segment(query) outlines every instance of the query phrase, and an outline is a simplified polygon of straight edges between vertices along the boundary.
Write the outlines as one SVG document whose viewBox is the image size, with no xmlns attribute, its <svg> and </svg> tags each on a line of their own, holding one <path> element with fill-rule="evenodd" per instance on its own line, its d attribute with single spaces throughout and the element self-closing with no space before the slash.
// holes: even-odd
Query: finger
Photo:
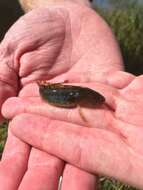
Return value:
<svg viewBox="0 0 143 190">
<path fill-rule="evenodd" d="M 117 71 L 115 72 L 111 72 L 107 77 L 107 82 L 108 84 L 113 86 L 113 87 L 121 89 L 124 88 L 130 84 L 133 79 L 134 81 L 135 76 L 130 73 L 125 72 L 121 71 Z"/>
<path fill-rule="evenodd" d="M 12 130 L 15 135 L 24 141 L 32 145 L 33 146 L 50 153 L 62 159 L 75 166 L 85 170 L 92 173 L 97 173 L 111 177 L 115 176 L 114 177 L 119 180 L 128 183 L 132 185 L 136 185 L 137 187 L 141 187 L 143 178 L 141 174 L 143 169 L 142 162 L 143 162 L 142 157 L 137 157 L 128 145 L 117 135 L 111 132 L 109 132 L 103 129 L 80 127 L 76 125 L 64 122 L 58 121 L 53 121 L 41 116 L 37 117 L 33 120 L 33 115 L 22 114 L 14 118 L 11 124 Z M 134 163 L 134 159 L 138 164 L 139 168 Z M 22 122 L 22 126 L 20 125 Z M 134 172 L 136 175 L 135 177 Z"/>
<path fill-rule="evenodd" d="M 142 96 L 143 88 L 143 84 L 142 86 L 143 80 L 143 75 L 142 75 L 140 76 L 139 76 L 135 78 L 132 81 L 127 87 L 122 90 L 121 91 L 122 95 L 128 99 L 129 100 L 134 101 L 132 100 L 139 102 L 143 101 L 143 94 Z"/>
<path fill-rule="evenodd" d="M 3 115 L 7 118 L 12 118 L 18 114 L 23 112 L 28 113 L 32 113 L 40 115 L 47 116 L 53 119 L 56 119 L 70 122 L 75 123 L 81 125 L 86 125 L 99 127 L 103 128 L 107 127 L 108 124 L 109 126 L 109 121 L 111 121 L 112 117 L 112 111 L 106 108 L 104 110 L 103 106 L 98 106 L 98 107 L 94 109 L 86 108 L 82 108 L 79 110 L 78 106 L 77 108 L 69 109 L 52 106 L 38 97 L 33 97 L 33 93 L 35 90 L 35 94 L 36 94 L 38 90 L 36 85 L 33 85 L 33 89 L 31 84 L 29 89 L 29 87 L 25 88 L 25 92 L 29 93 L 31 97 L 32 94 L 32 98 L 28 97 L 24 97 L 24 91 L 20 94 L 23 98 L 11 98 L 4 103 L 2 110 Z M 114 94 L 117 94 L 116 90 L 108 88 L 105 89 L 104 84 L 100 89 L 102 92 L 103 90 L 106 95 L 106 99 L 107 103 L 112 101 L 111 105 L 115 103 L 115 99 Z M 83 121 L 81 114 L 86 118 L 87 122 Z M 111 118 L 106 120 L 104 120 L 101 118 Z M 8 109 L 9 107 L 13 107 L 13 109 Z M 99 89 L 99 82 L 97 86 Z M 32 88 L 33 92 L 30 90 Z M 94 119 L 97 118 L 96 120 Z"/>
<path fill-rule="evenodd" d="M 52 190 L 57 190 L 58 188 L 59 183 L 59 179 L 62 174 L 63 169 L 64 165 L 64 162 L 56 157 L 53 156 L 46 153 L 35 148 L 32 148 L 30 155 L 28 164 L 28 168 L 26 174 L 25 174 L 18 190 L 27 190 L 30 186 L 30 190 L 39 190 L 43 189 Z"/>
<path fill-rule="evenodd" d="M 0 189 L 3 190 L 17 190 L 20 183 L 24 175 L 27 168 L 27 164 L 29 155 L 30 149 L 29 145 L 28 145 L 13 135 L 9 128 L 8 136 L 4 151 L 1 162 L 0 163 Z"/>
<path fill-rule="evenodd" d="M 32 101 L 31 99 L 11 98 L 5 102 L 4 106 L 2 109 L 3 115 L 7 118 L 12 118 L 21 113 L 33 113 L 38 115 L 42 115 L 50 118 L 53 119 L 70 122 L 73 123 L 89 127 L 94 127 L 107 128 L 111 122 L 112 120 L 112 113 L 107 109 L 98 108 L 100 109 L 78 108 L 80 107 L 68 109 L 64 108 L 61 108 L 49 105 L 49 104 L 42 101 L 38 98 L 34 99 L 32 97 Z M 83 115 L 86 120 L 86 123 L 82 118 Z M 8 109 L 9 106 L 14 108 L 12 109 Z M 105 118 L 104 120 L 102 119 Z"/>
<path fill-rule="evenodd" d="M 66 166 L 64 170 L 62 183 L 61 190 L 80 190 L 78 189 L 87 190 L 96 190 L 97 188 L 97 179 L 95 175 L 88 173 L 78 168 L 68 164 L 66 164 Z"/>
</svg>

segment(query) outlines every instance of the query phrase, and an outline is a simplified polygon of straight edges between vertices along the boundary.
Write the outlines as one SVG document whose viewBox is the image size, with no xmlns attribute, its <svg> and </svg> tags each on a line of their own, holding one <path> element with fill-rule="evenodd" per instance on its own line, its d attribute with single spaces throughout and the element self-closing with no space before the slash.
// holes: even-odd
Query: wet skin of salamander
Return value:
<svg viewBox="0 0 143 190">
<path fill-rule="evenodd" d="M 86 117 L 84 115 L 81 109 L 81 107 L 96 108 L 96 107 L 101 105 L 105 102 L 105 98 L 99 93 L 89 88 L 85 87 L 69 85 L 64 85 L 61 83 L 49 83 L 45 81 L 40 81 L 39 83 L 38 81 L 39 88 L 39 92 L 42 99 L 46 101 L 50 104 L 58 107 L 71 108 L 78 107 L 79 113 L 83 121 L 87 123 Z"/>
</svg>

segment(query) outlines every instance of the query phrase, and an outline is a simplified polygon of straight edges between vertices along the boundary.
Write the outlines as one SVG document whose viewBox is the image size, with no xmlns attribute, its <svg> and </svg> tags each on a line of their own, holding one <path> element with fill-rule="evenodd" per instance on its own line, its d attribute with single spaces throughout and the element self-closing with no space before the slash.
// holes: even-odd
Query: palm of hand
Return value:
<svg viewBox="0 0 143 190">
<path fill-rule="evenodd" d="M 88 171 L 103 173 L 103 174 L 116 177 L 121 180 L 137 186 L 141 187 L 142 183 L 142 141 L 143 135 L 142 130 L 142 114 L 143 110 L 142 101 L 142 76 L 136 78 L 125 88 L 118 90 L 109 86 L 97 83 L 91 83 L 83 84 L 96 90 L 96 89 L 106 97 L 107 106 L 91 110 L 87 108 L 82 108 L 82 110 L 89 123 L 92 128 L 79 128 L 78 135 L 81 134 L 82 147 L 80 147 L 81 151 L 83 152 L 80 161 L 78 154 L 80 153 L 75 154 L 75 149 L 69 148 L 65 154 L 67 155 L 71 155 L 71 158 L 64 155 L 62 156 L 65 160 Z M 16 117 L 15 121 L 12 128 L 15 128 L 14 125 L 18 126 L 19 124 L 17 118 L 22 118 L 19 120 L 24 122 L 22 123 L 26 126 L 26 120 L 32 120 L 39 125 L 42 118 L 36 116 L 37 114 L 45 116 L 53 120 L 55 125 L 59 126 L 60 125 L 59 121 L 69 122 L 74 124 L 63 124 L 63 129 L 67 132 L 64 125 L 73 125 L 88 126 L 82 120 L 78 112 L 78 109 L 70 109 L 70 110 L 53 107 L 42 101 L 39 97 L 37 84 L 32 84 L 26 87 L 25 87 L 19 98 L 13 98 L 8 100 L 5 104 L 3 111 L 8 118 L 12 118 L 18 114 L 21 114 Z M 29 142 L 34 146 L 39 146 L 39 142 L 33 143 L 35 138 L 42 138 L 33 134 L 33 141 Z M 19 105 L 17 110 L 16 107 L 14 110 L 9 112 L 7 108 L 15 104 Z M 53 154 L 57 154 L 50 149 L 45 146 L 44 150 Z M 89 148 L 92 153 L 92 155 L 89 160 L 88 153 Z M 23 114 L 24 112 L 29 113 L 30 117 Z M 47 143 L 53 147 L 51 142 L 47 140 Z M 33 86 L 34 91 L 30 92 L 31 86 Z M 85 135 L 88 141 L 83 141 Z M 68 140 L 71 137 L 66 137 L 69 138 L 64 143 L 68 144 Z M 77 141 L 73 138 L 73 145 Z M 74 155 L 74 164 L 72 159 L 72 155 Z M 42 130 L 40 127 L 39 131 L 39 135 Z M 28 97 L 25 92 L 29 92 Z M 21 137 L 28 141 L 25 137 Z M 116 167 L 116 171 L 112 169 Z M 128 175 L 129 171 L 131 175 Z"/>
</svg>

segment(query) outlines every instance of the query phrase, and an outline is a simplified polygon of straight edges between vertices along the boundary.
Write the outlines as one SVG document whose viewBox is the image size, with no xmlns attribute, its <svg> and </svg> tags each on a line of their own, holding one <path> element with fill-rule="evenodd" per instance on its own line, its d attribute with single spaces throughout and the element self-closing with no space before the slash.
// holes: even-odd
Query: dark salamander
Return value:
<svg viewBox="0 0 143 190">
<path fill-rule="evenodd" d="M 39 88 L 39 92 L 42 99 L 55 106 L 62 107 L 71 108 L 79 106 L 84 107 L 96 107 L 97 105 L 101 105 L 105 102 L 105 98 L 99 93 L 89 88 L 85 87 L 68 85 L 64 85 L 60 83 L 53 83 L 55 84 L 44 82 L 46 81 L 40 81 L 42 82 L 38 82 Z"/>
</svg>

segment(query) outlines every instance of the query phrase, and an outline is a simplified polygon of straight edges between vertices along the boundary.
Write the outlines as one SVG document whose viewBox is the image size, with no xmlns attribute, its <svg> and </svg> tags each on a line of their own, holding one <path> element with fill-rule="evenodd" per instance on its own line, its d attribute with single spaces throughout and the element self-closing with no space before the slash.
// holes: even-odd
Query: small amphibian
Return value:
<svg viewBox="0 0 143 190">
<path fill-rule="evenodd" d="M 45 81 L 40 81 L 38 82 L 39 88 L 39 92 L 42 99 L 55 106 L 67 108 L 71 108 L 78 107 L 79 109 L 79 113 L 81 117 L 84 122 L 88 122 L 87 121 L 83 113 L 82 112 L 81 107 L 85 107 L 96 108 L 96 107 L 101 105 L 105 102 L 105 98 L 100 93 L 93 90 L 89 88 L 85 87 L 69 85 L 64 85 L 61 83 L 49 83 Z"/>
<path fill-rule="evenodd" d="M 68 85 L 64 85 L 61 83 L 48 83 L 44 81 L 40 81 L 39 83 L 38 81 L 39 88 L 39 92 L 42 99 L 55 106 L 62 107 L 70 108 L 79 106 L 84 107 L 94 107 L 98 105 L 101 105 L 105 102 L 105 98 L 99 93 L 89 88 L 85 87 Z"/>
</svg>

